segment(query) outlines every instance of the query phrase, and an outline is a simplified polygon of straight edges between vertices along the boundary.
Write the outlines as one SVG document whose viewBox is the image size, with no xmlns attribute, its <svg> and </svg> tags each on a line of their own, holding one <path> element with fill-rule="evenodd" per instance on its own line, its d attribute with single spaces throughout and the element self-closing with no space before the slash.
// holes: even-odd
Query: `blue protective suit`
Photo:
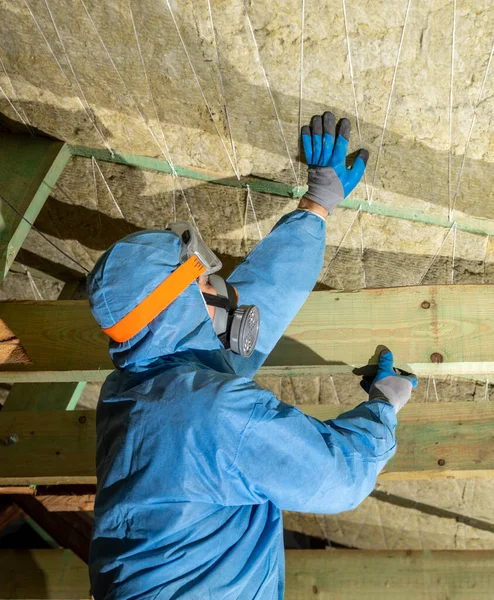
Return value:
<svg viewBox="0 0 494 600">
<path fill-rule="evenodd" d="M 325 222 L 310 212 L 298 210 L 283 217 L 273 230 L 232 274 L 229 280 L 238 290 L 241 304 L 257 304 L 261 313 L 261 328 L 256 352 L 248 359 L 226 352 L 215 334 L 197 283 L 191 284 L 182 295 L 141 332 L 125 344 L 110 342 L 110 352 L 116 368 L 103 385 L 97 412 L 97 468 L 98 486 L 95 507 L 95 524 L 90 556 L 90 577 L 95 600 L 114 599 L 281 600 L 284 587 L 284 560 L 281 509 L 331 514 L 354 508 L 372 491 L 379 472 L 395 451 L 395 412 L 389 403 L 377 400 L 363 404 L 332 421 L 321 422 L 278 400 L 272 393 L 259 387 L 252 379 L 310 293 L 322 267 L 325 244 Z M 178 264 L 180 241 L 172 232 L 151 231 L 134 234 L 114 244 L 97 263 L 88 281 L 92 312 L 102 328 L 112 326 L 149 294 Z"/>
</svg>

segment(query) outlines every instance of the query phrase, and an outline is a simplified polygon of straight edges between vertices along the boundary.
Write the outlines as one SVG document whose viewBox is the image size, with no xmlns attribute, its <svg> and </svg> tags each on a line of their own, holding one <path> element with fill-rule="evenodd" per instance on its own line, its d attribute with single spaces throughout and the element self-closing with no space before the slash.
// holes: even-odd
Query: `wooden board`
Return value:
<svg viewBox="0 0 494 600">
<path fill-rule="evenodd" d="M 285 600 L 362 600 L 486 600 L 493 597 L 494 581 L 494 551 L 370 551 L 348 550 L 302 550 L 286 552 L 286 587 Z"/>
<path fill-rule="evenodd" d="M 401 411 L 397 433 L 398 445 L 397 453 L 380 476 L 380 480 L 399 480 L 445 478 L 494 477 L 494 404 L 487 402 L 463 402 L 459 403 L 410 403 Z M 0 440 L 4 440 L 15 433 L 19 442 L 9 445 L 0 443 L 0 485 L 61 484 L 95 483 L 95 411 L 40 411 L 36 412 L 0 412 Z M 322 420 L 335 417 L 351 407 L 339 405 L 309 405 L 300 407 L 305 412 Z"/>
<path fill-rule="evenodd" d="M 79 600 L 91 598 L 87 565 L 69 550 L 0 550 L 0 598 L 5 598 L 23 600 L 70 600 L 75 599 Z"/>
<path fill-rule="evenodd" d="M 440 600 L 448 598 L 456 600 L 486 600 L 491 598 L 494 585 L 494 551 L 370 551 L 348 550 L 288 550 L 286 554 L 286 585 L 285 600 L 383 600 Z M 0 550 L 0 597 L 22 600 L 90 599 L 87 565 L 68 550 Z"/>
<path fill-rule="evenodd" d="M 71 155 L 66 145 L 62 142 L 50 140 L 46 138 L 17 135 L 0 132 L 0 193 L 29 221 L 33 223 Z M 10 207 L 0 200 L 0 283 L 4 280 L 7 273 L 31 227 Z"/>
<path fill-rule="evenodd" d="M 83 512 L 56 512 L 50 511 L 41 504 L 35 497 L 23 494 L 18 496 L 10 496 L 15 503 L 41 528 L 44 533 L 48 534 L 50 540 L 63 547 L 71 550 L 82 560 L 87 564 L 89 556 L 89 551 L 93 525 L 93 518 Z"/>
<path fill-rule="evenodd" d="M 15 383 L 11 389 L 2 410 L 12 411 L 43 410 L 74 410 L 86 386 L 86 382 L 65 382 L 51 383 Z M 65 284 L 58 298 L 60 300 L 67 300 L 71 299 L 78 289 L 82 281 L 73 280 L 75 281 Z"/>
<path fill-rule="evenodd" d="M 48 410 L 74 410 L 85 387 L 86 382 L 60 382 L 58 383 L 18 383 L 13 386 L 9 394 L 2 410 L 7 411 Z"/>
<path fill-rule="evenodd" d="M 368 362 L 379 344 L 385 344 L 393 350 L 397 365 L 420 375 L 472 374 L 479 375 L 494 374 L 494 285 L 457 285 L 453 286 L 423 286 L 366 290 L 352 293 L 332 292 L 316 292 L 311 295 L 262 369 L 261 374 L 282 376 L 345 373 Z M 0 365 L 0 382 L 28 381 L 102 381 L 112 371 L 112 365 L 108 353 L 108 341 L 92 318 L 86 301 L 57 301 L 53 302 L 0 302 L 0 316 L 19 338 L 33 362 L 29 365 Z M 440 355 L 444 361 L 439 364 L 432 363 L 432 354 Z"/>
</svg>

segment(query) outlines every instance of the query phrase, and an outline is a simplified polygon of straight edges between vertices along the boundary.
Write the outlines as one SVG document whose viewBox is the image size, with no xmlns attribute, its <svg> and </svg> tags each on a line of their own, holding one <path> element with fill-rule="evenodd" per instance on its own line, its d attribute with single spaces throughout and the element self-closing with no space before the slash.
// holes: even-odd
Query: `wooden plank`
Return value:
<svg viewBox="0 0 494 600">
<path fill-rule="evenodd" d="M 22 519 L 23 517 L 23 513 L 21 509 L 9 498 L 3 497 L 5 498 L 0 498 L 0 532 L 1 532 L 8 527 L 13 523 Z"/>
<path fill-rule="evenodd" d="M 179 176 L 226 186 L 245 188 L 249 186 L 253 191 L 293 198 L 300 198 L 307 192 L 307 186 L 295 186 L 270 180 L 252 177 L 245 177 L 237 178 L 197 168 L 191 168 L 174 165 L 175 169 Z M 432 214 L 428 211 L 414 207 L 410 208 L 398 207 L 377 202 L 370 203 L 363 199 L 349 197 L 339 204 L 340 207 L 378 215 L 447 228 L 451 228 L 451 221 L 446 217 Z M 78 146 L 68 146 L 73 155 L 86 158 L 94 157 L 100 161 L 121 164 L 145 170 L 172 174 L 172 170 L 168 162 L 163 160 L 144 156 L 117 153 L 111 154 L 107 150 Z M 458 214 L 455 218 L 457 229 L 473 233 L 488 235 L 494 235 L 494 221 L 469 215 Z"/>
<path fill-rule="evenodd" d="M 3 411 L 52 410 L 74 410 L 86 386 L 86 382 L 60 382 L 56 383 L 17 383 L 12 386 L 6 401 L 3 406 Z M 70 300 L 80 287 L 81 281 L 76 280 L 65 284 L 59 296 L 59 300 Z"/>
<path fill-rule="evenodd" d="M 89 512 L 94 510 L 94 505 L 96 490 L 96 486 L 92 485 L 74 485 L 72 486 L 38 486 L 36 493 L 36 499 L 50 512 Z"/>
<path fill-rule="evenodd" d="M 10 392 L 4 405 L 3 411 L 53 410 L 73 410 L 76 406 L 79 399 L 85 387 L 86 382 L 62 382 L 58 383 L 22 383 L 14 384 Z"/>
<path fill-rule="evenodd" d="M 3 496 L 7 495 L 11 496 L 24 495 L 35 496 L 38 501 L 50 512 L 89 512 L 94 510 L 94 505 L 96 490 L 96 485 L 74 485 L 66 486 L 62 485 L 40 486 L 24 486 L 8 486 L 0 487 L 0 504 Z"/>
<path fill-rule="evenodd" d="M 441 599 L 476 600 L 493 598 L 494 580 L 494 551 L 371 551 L 349 550 L 294 550 L 286 552 L 286 585 L 285 600 L 305 600 L 312 598 L 319 600 L 437 600 Z"/>
<path fill-rule="evenodd" d="M 30 364 L 31 360 L 27 354 L 20 341 L 5 323 L 0 320 L 0 364 Z"/>
<path fill-rule="evenodd" d="M 494 584 L 494 551 L 371 551 L 349 550 L 288 550 L 286 554 L 286 585 L 285 600 L 306 600 L 311 597 L 320 600 L 418 600 L 434 600 L 450 598 L 456 600 L 479 600 L 491 598 Z M 68 550 L 0 550 L 0 597 L 21 600 L 90 599 L 87 565 Z"/>
<path fill-rule="evenodd" d="M 472 374 L 479 375 L 494 374 L 494 285 L 458 285 L 452 286 L 425 286 L 379 289 L 354 292 L 315 292 L 310 296 L 261 371 L 263 375 L 300 375 L 344 373 L 368 362 L 378 344 L 387 344 L 394 352 L 397 365 L 420 375 Z M 108 340 L 92 318 L 86 301 L 28 302 L 0 302 L 0 316 L 19 338 L 33 362 L 29 365 L 0 365 L 0 381 L 102 381 L 112 371 L 112 365 L 108 353 Z M 432 363 L 432 354 L 440 355 L 444 361 L 439 364 Z"/>
<path fill-rule="evenodd" d="M 0 550 L 0 598 L 5 598 L 23 600 L 64 600 L 75 599 L 79 600 L 91 598 L 87 565 L 69 550 Z"/>
<path fill-rule="evenodd" d="M 50 140 L 46 138 L 16 135 L 0 132 L 0 139 L 0 194 L 32 224 L 35 220 L 63 169 L 71 156 L 67 146 L 62 142 Z M 4 279 L 31 227 L 13 209 L 2 202 L 0 208 L 0 283 Z"/>
<path fill-rule="evenodd" d="M 444 478 L 494 477 L 494 404 L 487 402 L 436 403 L 425 404 L 410 402 L 401 412 L 397 431 L 398 447 L 397 453 L 380 476 L 380 480 L 400 480 Z M 95 483 L 95 411 L 66 412 L 62 411 L 18 412 L 5 412 L 0 412 L 0 441 L 16 434 L 18 441 L 13 444 L 0 444 L 0 486 L 14 486 L 36 484 L 80 484 Z M 334 418 L 352 406 L 341 405 L 301 405 L 301 410 L 322 420 Z"/>
<path fill-rule="evenodd" d="M 25 495 L 13 496 L 9 496 L 22 510 L 54 540 L 63 547 L 71 550 L 82 560 L 86 563 L 88 563 L 90 543 L 93 525 L 93 518 L 82 512 L 50 512 L 33 496 Z"/>
</svg>

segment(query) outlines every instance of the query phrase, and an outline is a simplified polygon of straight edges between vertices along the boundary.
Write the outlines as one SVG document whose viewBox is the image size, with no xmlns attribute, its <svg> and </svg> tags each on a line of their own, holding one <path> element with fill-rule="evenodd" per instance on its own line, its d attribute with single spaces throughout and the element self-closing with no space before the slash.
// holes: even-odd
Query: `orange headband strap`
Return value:
<svg viewBox="0 0 494 600">
<path fill-rule="evenodd" d="M 142 301 L 116 324 L 109 328 L 103 329 L 103 332 L 116 342 L 122 343 L 128 341 L 145 327 L 165 309 L 196 279 L 207 270 L 194 254 L 168 276 L 165 280 Z"/>
</svg>

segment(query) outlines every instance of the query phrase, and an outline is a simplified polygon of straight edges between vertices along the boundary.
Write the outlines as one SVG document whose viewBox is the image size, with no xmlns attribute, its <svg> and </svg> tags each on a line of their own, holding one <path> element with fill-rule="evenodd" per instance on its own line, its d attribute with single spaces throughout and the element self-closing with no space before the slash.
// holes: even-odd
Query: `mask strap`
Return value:
<svg viewBox="0 0 494 600">
<path fill-rule="evenodd" d="M 206 293 L 202 293 L 203 297 L 207 305 L 225 309 L 227 312 L 230 307 L 230 301 L 227 297 Z"/>
</svg>

